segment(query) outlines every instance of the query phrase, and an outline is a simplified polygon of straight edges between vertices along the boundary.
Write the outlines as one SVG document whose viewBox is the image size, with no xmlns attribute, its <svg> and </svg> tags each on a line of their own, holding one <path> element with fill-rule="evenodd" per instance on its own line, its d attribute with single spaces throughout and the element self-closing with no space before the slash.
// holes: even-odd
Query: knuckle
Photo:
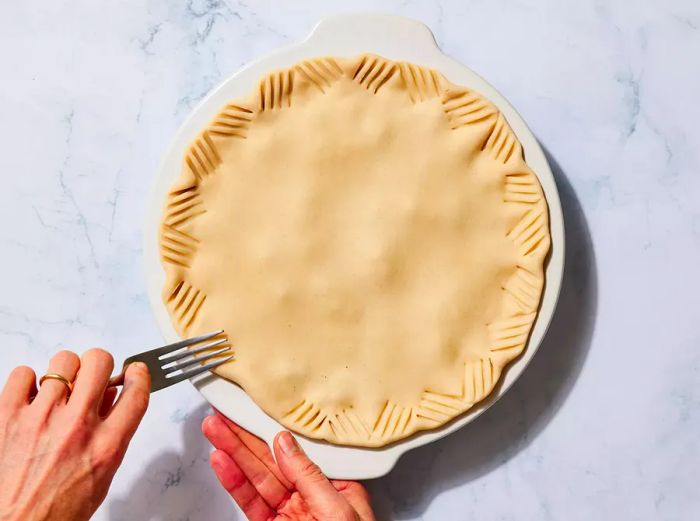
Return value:
<svg viewBox="0 0 700 521">
<path fill-rule="evenodd" d="M 250 510 L 254 505 L 256 501 L 256 496 L 252 495 L 248 497 L 244 497 L 235 499 L 239 506 L 244 512 Z"/>
<path fill-rule="evenodd" d="M 268 484 L 272 485 L 275 481 L 274 475 L 269 473 L 263 472 L 254 472 L 249 478 L 250 481 L 254 488 L 258 490 L 263 490 L 268 487 Z"/>
<path fill-rule="evenodd" d="M 324 476 L 317 464 L 310 460 L 305 458 L 304 460 L 299 463 L 299 471 L 302 476 L 306 478 L 317 479 L 323 479 Z"/>
<path fill-rule="evenodd" d="M 112 355 L 107 351 L 101 348 L 92 348 L 84 353 L 83 358 L 84 360 L 93 362 L 102 365 L 106 365 L 113 366 L 114 361 Z"/>
<path fill-rule="evenodd" d="M 104 442 L 95 446 L 94 464 L 98 467 L 103 468 L 115 468 L 122 462 L 124 451 L 119 444 L 112 442 L 114 441 L 105 440 Z"/>
<path fill-rule="evenodd" d="M 358 521 L 359 518 L 356 512 L 350 505 L 346 505 L 340 509 L 341 517 L 339 518 L 345 521 Z"/>
<path fill-rule="evenodd" d="M 74 362 L 79 362 L 79 358 L 76 353 L 69 350 L 62 350 L 53 355 L 52 361 L 56 362 L 69 363 Z"/>
<path fill-rule="evenodd" d="M 360 497 L 364 500 L 369 500 L 369 494 L 366 489 L 363 485 L 357 482 L 348 482 L 347 489 L 351 491 L 355 494 Z"/>
<path fill-rule="evenodd" d="M 27 366 L 21 365 L 23 366 L 18 366 L 13 369 L 10 374 L 10 378 L 27 379 L 33 378 L 37 378 L 33 369 Z"/>
<path fill-rule="evenodd" d="M 333 512 L 330 517 L 324 518 L 328 521 L 358 521 L 359 518 L 355 510 L 348 504 L 343 506 L 335 508 Z"/>
<path fill-rule="evenodd" d="M 92 431 L 91 424 L 88 418 L 82 414 L 75 414 L 66 422 L 68 436 L 72 441 L 79 442 L 87 439 Z"/>
</svg>

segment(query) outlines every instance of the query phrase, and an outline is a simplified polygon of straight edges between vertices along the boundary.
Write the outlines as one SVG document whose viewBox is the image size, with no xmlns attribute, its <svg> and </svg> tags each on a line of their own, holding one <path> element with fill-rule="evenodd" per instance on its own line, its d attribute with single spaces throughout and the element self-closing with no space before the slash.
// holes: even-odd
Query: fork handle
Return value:
<svg viewBox="0 0 700 521">
<path fill-rule="evenodd" d="M 108 383 L 107 387 L 111 387 L 122 386 L 124 383 L 125 371 L 122 371 L 122 372 L 116 375 L 111 377 Z"/>
<path fill-rule="evenodd" d="M 122 386 L 124 385 L 125 374 L 127 366 L 131 363 L 131 358 L 125 359 L 125 361 L 119 374 L 113 376 L 109 379 L 107 387 L 111 387 Z"/>
</svg>

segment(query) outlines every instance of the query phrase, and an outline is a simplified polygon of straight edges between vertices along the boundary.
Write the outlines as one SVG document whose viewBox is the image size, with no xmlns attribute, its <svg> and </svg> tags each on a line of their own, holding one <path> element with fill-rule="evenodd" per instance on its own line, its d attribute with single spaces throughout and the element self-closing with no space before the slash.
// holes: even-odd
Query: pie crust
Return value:
<svg viewBox="0 0 700 521">
<path fill-rule="evenodd" d="M 224 328 L 236 357 L 215 372 L 241 386 L 266 412 L 292 431 L 334 443 L 361 446 L 382 446 L 422 430 L 437 428 L 471 408 L 493 390 L 505 366 L 525 349 L 543 289 L 545 259 L 550 247 L 547 206 L 539 181 L 524 161 L 522 147 L 497 107 L 476 92 L 450 83 L 435 70 L 366 54 L 352 59 L 324 58 L 306 61 L 264 77 L 252 96 L 226 105 L 185 151 L 182 174 L 167 197 L 161 225 L 160 252 L 166 278 L 163 297 L 177 331 L 184 336 Z"/>
</svg>

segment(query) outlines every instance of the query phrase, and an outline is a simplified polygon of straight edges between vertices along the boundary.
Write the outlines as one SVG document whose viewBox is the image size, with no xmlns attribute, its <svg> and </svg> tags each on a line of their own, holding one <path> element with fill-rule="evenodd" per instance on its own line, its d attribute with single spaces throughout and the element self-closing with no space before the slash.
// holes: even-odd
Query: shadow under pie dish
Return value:
<svg viewBox="0 0 700 521">
<path fill-rule="evenodd" d="M 382 446 L 419 431 L 440 427 L 486 397 L 494 389 L 504 367 L 524 350 L 537 311 L 544 283 L 543 263 L 550 244 L 546 202 L 537 179 L 525 162 L 520 144 L 496 106 L 474 91 L 451 84 L 437 71 L 366 54 L 352 59 L 330 58 L 307 60 L 264 77 L 250 97 L 227 104 L 186 150 L 181 176 L 168 195 L 161 225 L 160 252 L 166 276 L 163 298 L 176 329 L 183 335 L 224 327 L 237 358 L 215 372 L 239 384 L 271 416 L 295 432 L 334 443 L 358 446 Z"/>
</svg>

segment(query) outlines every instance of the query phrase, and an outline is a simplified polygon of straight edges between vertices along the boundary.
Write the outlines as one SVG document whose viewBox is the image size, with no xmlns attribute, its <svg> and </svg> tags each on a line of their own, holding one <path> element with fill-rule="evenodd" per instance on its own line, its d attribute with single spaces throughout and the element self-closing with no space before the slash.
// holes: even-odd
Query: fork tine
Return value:
<svg viewBox="0 0 700 521">
<path fill-rule="evenodd" d="M 166 357 L 160 357 L 159 362 L 168 364 L 182 359 L 189 356 L 193 356 L 208 350 L 227 341 L 228 339 L 224 338 L 205 344 L 204 346 L 180 352 L 178 352 L 174 355 Z"/>
<path fill-rule="evenodd" d="M 229 356 L 201 366 L 184 371 L 181 374 L 165 378 L 164 388 L 165 387 L 181 382 L 180 381 L 194 377 L 219 366 L 233 359 L 234 355 Z"/>
<path fill-rule="evenodd" d="M 228 346 L 222 348 L 212 352 L 208 353 L 204 356 L 200 357 L 193 357 L 193 358 L 179 363 L 175 362 L 171 362 L 162 367 L 162 368 L 166 374 L 167 379 L 167 375 L 177 370 L 182 370 L 185 368 L 195 364 L 205 362 L 217 356 L 221 355 L 232 349 Z"/>
<path fill-rule="evenodd" d="M 161 356 L 189 346 L 195 344 L 208 340 L 224 332 L 225 331 L 221 330 L 210 332 L 202 335 L 166 345 L 140 354 L 142 355 L 140 356 L 149 355 Z"/>
</svg>

